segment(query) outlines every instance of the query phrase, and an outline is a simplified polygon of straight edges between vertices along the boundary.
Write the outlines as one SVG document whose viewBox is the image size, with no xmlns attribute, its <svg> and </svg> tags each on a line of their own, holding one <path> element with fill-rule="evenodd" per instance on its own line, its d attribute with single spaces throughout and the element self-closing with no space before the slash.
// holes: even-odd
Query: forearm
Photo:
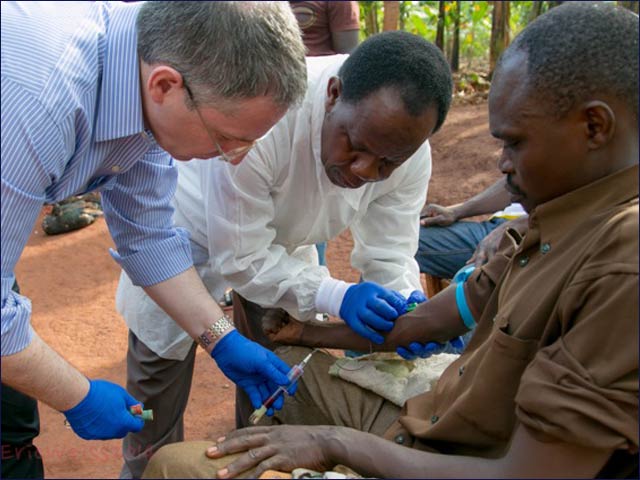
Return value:
<svg viewBox="0 0 640 480">
<path fill-rule="evenodd" d="M 412 342 L 420 342 L 424 343 L 430 341 L 445 342 L 462 334 L 467 331 L 459 315 L 455 300 L 455 287 L 451 286 L 425 304 L 421 304 L 413 314 L 405 315 L 398 318 L 393 329 L 385 335 L 384 343 L 379 345 L 373 344 L 353 331 L 349 326 L 343 323 L 320 324 L 310 323 L 302 325 L 298 340 L 299 344 L 310 347 L 348 349 L 367 351 L 371 349 L 375 351 L 394 351 L 399 346 L 405 346 Z"/>
<path fill-rule="evenodd" d="M 447 455 L 418 450 L 401 446 L 379 437 L 347 428 L 337 429 L 331 443 L 327 446 L 332 462 L 345 465 L 364 476 L 379 478 L 594 478 L 610 457 L 612 450 L 597 449 L 564 443 L 560 440 L 552 442 L 542 442 L 533 437 L 526 428 L 520 425 L 516 428 L 508 450 L 503 457 L 494 459 L 457 455 Z"/>
<path fill-rule="evenodd" d="M 163 282 L 145 288 L 146 293 L 176 322 L 193 338 L 197 339 L 206 329 L 224 315 L 217 303 L 211 296 L 205 287 L 195 269 L 192 267 L 182 273 Z M 209 354 L 214 345 L 210 345 L 207 349 Z"/>
<path fill-rule="evenodd" d="M 511 203 L 510 195 L 505 188 L 505 179 L 501 178 L 487 189 L 463 203 L 452 206 L 456 219 L 458 220 L 478 215 L 483 215 L 495 212 L 503 209 Z"/>
<path fill-rule="evenodd" d="M 32 342 L 23 350 L 12 355 L 2 356 L 2 365 L 1 374 L 2 382 L 20 391 L 49 405 L 59 411 L 67 410 L 78 404 L 87 394 L 89 390 L 89 383 L 86 377 L 77 370 L 40 339 L 35 333 Z"/>
</svg>

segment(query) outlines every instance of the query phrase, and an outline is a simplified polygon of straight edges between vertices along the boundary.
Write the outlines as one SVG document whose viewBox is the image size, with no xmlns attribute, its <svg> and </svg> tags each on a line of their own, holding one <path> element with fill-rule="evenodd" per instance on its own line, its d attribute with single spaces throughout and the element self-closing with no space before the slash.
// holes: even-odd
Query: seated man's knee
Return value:
<svg viewBox="0 0 640 480">
<path fill-rule="evenodd" d="M 222 459 L 209 459 L 205 454 L 206 449 L 214 443 L 210 441 L 196 441 L 192 442 L 182 442 L 166 445 L 159 449 L 151 458 L 141 478 L 215 478 L 217 471 L 225 466 L 233 460 L 233 457 L 229 456 Z"/>
</svg>

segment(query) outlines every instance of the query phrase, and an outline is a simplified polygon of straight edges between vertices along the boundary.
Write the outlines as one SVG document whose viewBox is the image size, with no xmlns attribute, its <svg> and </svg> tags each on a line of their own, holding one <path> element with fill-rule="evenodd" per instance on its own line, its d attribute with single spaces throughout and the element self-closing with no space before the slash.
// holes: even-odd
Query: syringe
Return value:
<svg viewBox="0 0 640 480">
<path fill-rule="evenodd" d="M 253 425 L 257 424 L 267 411 L 274 403 L 280 394 L 286 393 L 297 379 L 301 377 L 304 372 L 304 368 L 316 350 L 314 350 L 306 356 L 299 364 L 293 366 L 287 375 L 289 382 L 287 386 L 279 386 L 269 398 L 265 401 L 261 407 L 255 410 L 249 418 L 249 423 Z"/>
</svg>

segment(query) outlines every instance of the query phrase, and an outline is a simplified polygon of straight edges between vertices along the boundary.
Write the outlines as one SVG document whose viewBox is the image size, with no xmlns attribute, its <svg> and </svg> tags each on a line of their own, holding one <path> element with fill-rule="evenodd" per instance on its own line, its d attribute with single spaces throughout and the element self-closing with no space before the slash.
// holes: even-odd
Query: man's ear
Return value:
<svg viewBox="0 0 640 480">
<path fill-rule="evenodd" d="M 608 104 L 599 100 L 594 100 L 586 103 L 583 108 L 586 120 L 587 136 L 588 148 L 595 150 L 601 148 L 611 141 L 614 135 L 616 127 L 616 118 L 614 112 Z"/>
<path fill-rule="evenodd" d="M 166 65 L 151 66 L 148 70 L 148 75 L 146 81 L 146 86 L 150 98 L 155 102 L 159 104 L 163 103 L 168 95 L 173 95 L 177 93 L 184 95 L 186 91 L 184 86 L 184 82 L 182 76 L 178 71 L 171 67 Z"/>
<path fill-rule="evenodd" d="M 329 79 L 327 87 L 327 97 L 325 101 L 325 111 L 330 112 L 337 102 L 338 99 L 341 94 L 342 87 L 342 83 L 339 77 L 334 76 Z"/>
</svg>

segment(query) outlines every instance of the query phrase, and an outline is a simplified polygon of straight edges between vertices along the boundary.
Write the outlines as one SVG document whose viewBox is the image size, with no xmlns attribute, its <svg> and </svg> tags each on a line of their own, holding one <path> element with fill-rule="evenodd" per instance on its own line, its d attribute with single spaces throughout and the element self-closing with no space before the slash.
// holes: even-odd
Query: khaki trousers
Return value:
<svg viewBox="0 0 640 480">
<path fill-rule="evenodd" d="M 286 396 L 284 407 L 272 417 L 264 417 L 258 425 L 283 424 L 314 425 L 332 425 L 349 427 L 381 436 L 400 414 L 400 408 L 375 394 L 343 380 L 329 375 L 328 371 L 335 359 L 330 353 L 318 350 L 306 366 L 305 371 L 299 382 L 298 389 L 293 397 Z M 231 462 L 236 456 L 228 456 L 221 459 L 213 460 L 206 457 L 204 453 L 213 441 L 176 443 L 163 447 L 152 458 L 142 478 L 215 478 L 216 472 Z M 311 350 L 305 347 L 279 347 L 274 351 L 285 361 L 291 365 L 302 360 Z M 252 471 L 247 471 L 237 478 L 255 478 Z"/>
</svg>

